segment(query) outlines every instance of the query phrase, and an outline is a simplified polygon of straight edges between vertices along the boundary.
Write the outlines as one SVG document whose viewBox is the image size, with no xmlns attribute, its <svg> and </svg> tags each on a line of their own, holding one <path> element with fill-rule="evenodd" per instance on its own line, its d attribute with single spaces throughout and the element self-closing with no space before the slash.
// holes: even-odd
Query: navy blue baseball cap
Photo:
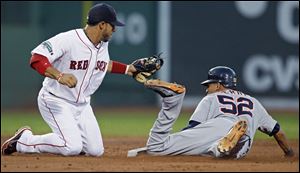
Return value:
<svg viewBox="0 0 300 173">
<path fill-rule="evenodd" d="M 91 25 L 94 25 L 102 21 L 109 23 L 115 26 L 125 26 L 125 24 L 117 20 L 116 13 L 116 12 L 113 7 L 107 4 L 103 3 L 100 3 L 95 5 L 89 10 L 87 19 L 87 23 Z"/>
</svg>

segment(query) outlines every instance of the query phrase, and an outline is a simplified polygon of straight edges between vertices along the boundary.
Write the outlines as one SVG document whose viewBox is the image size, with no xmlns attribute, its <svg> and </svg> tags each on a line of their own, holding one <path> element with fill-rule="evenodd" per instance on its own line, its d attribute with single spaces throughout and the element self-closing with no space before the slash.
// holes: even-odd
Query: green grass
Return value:
<svg viewBox="0 0 300 173">
<path fill-rule="evenodd" d="M 98 122 L 103 136 L 143 136 L 147 137 L 150 130 L 156 118 L 157 111 L 150 111 L 148 110 L 144 112 L 140 111 L 108 111 L 96 112 Z M 13 134 L 18 128 L 22 126 L 27 125 L 31 126 L 35 134 L 42 134 L 47 133 L 51 131 L 38 112 L 28 113 L 30 112 L 1 112 L 1 136 L 9 136 Z M 278 121 L 289 139 L 298 139 L 299 133 L 299 115 L 295 113 L 295 115 L 281 114 L 273 114 L 273 118 Z M 183 112 L 176 122 L 173 128 L 173 132 L 179 131 L 186 126 L 190 116 L 192 112 Z M 270 137 L 258 131 L 255 137 L 257 139 L 269 139 Z"/>
<path fill-rule="evenodd" d="M 118 112 L 113 112 L 104 111 L 106 112 L 96 113 L 97 119 L 103 136 L 147 136 L 156 118 L 157 112 L 153 111 L 149 112 L 124 112 L 116 111 Z M 33 130 L 34 134 L 40 134 L 47 133 L 51 131 L 47 124 L 44 121 L 41 115 L 37 112 L 32 113 L 24 112 L 23 113 L 17 112 L 6 112 L 1 114 L 1 135 L 10 135 L 14 133 L 18 128 L 25 125 L 29 125 Z M 187 124 L 188 118 L 187 116 L 182 116 L 176 123 L 174 126 L 174 130 L 178 131 Z"/>
</svg>

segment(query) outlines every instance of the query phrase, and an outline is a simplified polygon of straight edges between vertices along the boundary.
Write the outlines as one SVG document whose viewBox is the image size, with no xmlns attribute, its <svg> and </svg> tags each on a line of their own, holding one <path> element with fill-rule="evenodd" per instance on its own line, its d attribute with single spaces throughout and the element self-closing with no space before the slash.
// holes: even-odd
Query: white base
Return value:
<svg viewBox="0 0 300 173">
<path fill-rule="evenodd" d="M 147 147 L 141 147 L 143 148 L 139 148 L 133 149 L 128 151 L 127 156 L 128 157 L 136 157 L 140 151 L 141 152 L 148 150 L 147 149 Z"/>
</svg>

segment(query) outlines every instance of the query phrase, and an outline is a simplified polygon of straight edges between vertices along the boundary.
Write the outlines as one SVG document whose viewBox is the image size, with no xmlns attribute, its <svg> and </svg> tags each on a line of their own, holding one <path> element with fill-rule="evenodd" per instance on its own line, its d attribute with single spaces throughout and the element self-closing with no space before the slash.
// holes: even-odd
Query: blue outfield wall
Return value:
<svg viewBox="0 0 300 173">
<path fill-rule="evenodd" d="M 121 21 L 126 23 L 125 28 L 117 28 L 110 43 L 109 51 L 111 59 L 126 63 L 130 63 L 137 58 L 149 56 L 162 51 L 167 63 L 155 77 L 184 84 L 187 88 L 187 93 L 184 102 L 184 106 L 194 108 L 203 96 L 205 88 L 200 86 L 200 82 L 206 78 L 207 72 L 211 67 L 219 65 L 226 65 L 235 69 L 238 75 L 239 89 L 256 97 L 271 109 L 275 108 L 299 111 L 299 2 L 293 1 L 280 1 L 276 2 L 260 1 L 251 2 L 245 1 L 212 2 L 206 1 L 197 2 L 181 1 L 146 1 L 142 2 L 130 1 L 100 1 L 110 3 L 116 10 Z M 36 106 L 36 100 L 43 78 L 29 67 L 30 51 L 43 41 L 61 32 L 76 28 L 83 27 L 88 9 L 99 1 L 71 2 L 33 1 L 27 2 L 1 1 L 1 109 L 12 109 Z M 158 97 L 127 76 L 112 74 L 108 74 L 99 89 L 92 98 L 92 104 L 96 106 L 152 106 L 157 105 Z M 20 13 L 15 13 L 16 9 Z"/>
</svg>

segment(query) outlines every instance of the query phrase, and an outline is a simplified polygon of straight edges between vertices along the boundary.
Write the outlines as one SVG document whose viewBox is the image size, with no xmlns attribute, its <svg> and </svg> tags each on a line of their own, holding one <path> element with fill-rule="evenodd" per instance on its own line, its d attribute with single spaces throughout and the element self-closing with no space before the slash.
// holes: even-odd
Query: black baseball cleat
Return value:
<svg viewBox="0 0 300 173">
<path fill-rule="evenodd" d="M 16 148 L 17 142 L 22 135 L 25 130 L 30 130 L 31 132 L 31 128 L 28 126 L 24 126 L 17 130 L 17 131 L 14 136 L 4 142 L 1 147 L 1 151 L 2 155 L 9 155 L 15 152 L 17 152 Z"/>
<path fill-rule="evenodd" d="M 145 87 L 151 89 L 159 94 L 163 97 L 170 97 L 175 95 L 180 94 L 185 92 L 185 87 L 181 85 L 174 83 L 170 83 L 163 81 L 162 81 L 158 79 L 149 79 L 151 80 L 147 80 L 144 84 Z"/>
<path fill-rule="evenodd" d="M 218 151 L 221 153 L 226 154 L 224 155 L 229 155 L 232 150 L 236 145 L 243 135 L 246 133 L 247 129 L 247 122 L 244 120 L 240 120 L 235 124 L 226 136 L 221 139 L 217 147 Z"/>
</svg>

